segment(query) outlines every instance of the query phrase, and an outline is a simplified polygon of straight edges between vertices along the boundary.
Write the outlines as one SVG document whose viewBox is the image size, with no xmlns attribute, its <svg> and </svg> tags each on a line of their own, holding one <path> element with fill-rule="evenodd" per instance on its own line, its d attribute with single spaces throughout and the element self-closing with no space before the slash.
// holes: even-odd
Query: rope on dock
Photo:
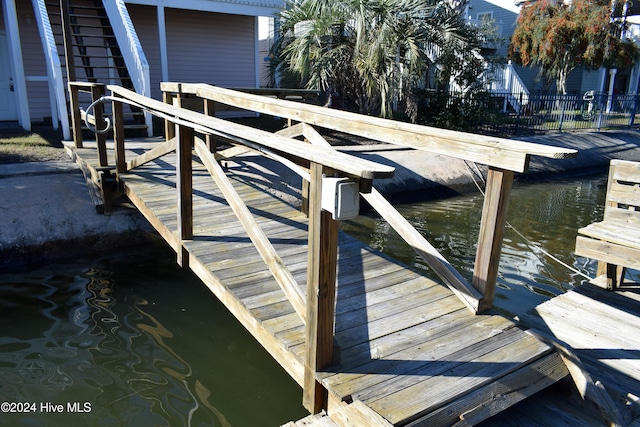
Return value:
<svg viewBox="0 0 640 427">
<path fill-rule="evenodd" d="M 544 249 L 538 246 L 507 221 L 506 225 L 522 238 L 529 247 L 540 252 L 564 267 L 576 274 L 590 281 L 594 279 L 566 263 Z M 484 197 L 485 193 L 483 189 L 477 181 L 475 175 L 480 176 L 486 186 L 482 172 L 481 172 L 474 161 L 472 163 L 476 170 L 474 171 L 469 164 L 469 162 L 465 160 L 464 162 L 474 183 Z"/>
</svg>

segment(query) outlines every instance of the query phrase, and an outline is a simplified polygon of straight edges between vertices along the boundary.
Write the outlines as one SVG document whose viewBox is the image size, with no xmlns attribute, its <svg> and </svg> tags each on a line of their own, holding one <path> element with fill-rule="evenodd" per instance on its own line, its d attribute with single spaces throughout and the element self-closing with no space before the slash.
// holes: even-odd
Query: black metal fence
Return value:
<svg viewBox="0 0 640 427">
<path fill-rule="evenodd" d="M 590 91 L 583 94 L 557 95 L 527 94 L 522 93 L 518 94 L 491 94 L 493 108 L 499 110 L 489 122 L 484 123 L 477 131 L 484 132 L 515 135 L 555 131 L 586 130 L 617 128 L 628 128 L 639 122 L 638 117 L 638 95 L 611 95 Z"/>
</svg>

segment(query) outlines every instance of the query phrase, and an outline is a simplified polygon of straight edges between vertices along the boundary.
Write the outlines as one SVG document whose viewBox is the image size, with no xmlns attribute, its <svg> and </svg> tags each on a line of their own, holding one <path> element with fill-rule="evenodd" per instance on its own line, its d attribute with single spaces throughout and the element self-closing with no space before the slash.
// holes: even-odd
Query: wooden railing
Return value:
<svg viewBox="0 0 640 427">
<path fill-rule="evenodd" d="M 72 125 L 73 139 L 76 148 L 83 148 L 82 124 L 85 120 L 100 130 L 105 129 L 107 124 L 104 120 L 104 108 L 103 104 L 97 101 L 105 95 L 105 85 L 96 83 L 74 82 L 69 82 L 68 87 L 70 94 L 70 104 Z M 96 132 L 95 135 L 99 157 L 99 166 L 104 167 L 108 166 L 106 143 L 106 133 L 102 132 Z M 87 111 L 80 108 L 79 94 L 82 92 L 87 93 L 91 95 L 91 102 L 94 106 L 93 113 L 87 117 Z"/>
<path fill-rule="evenodd" d="M 291 137 L 302 135 L 313 144 L 328 145 L 312 126 L 319 126 L 379 141 L 480 163 L 488 166 L 487 187 L 481 222 L 472 286 L 403 218 L 396 211 L 377 191 L 363 192 L 363 198 L 374 207 L 425 260 L 450 288 L 475 312 L 482 312 L 492 307 L 496 283 L 502 240 L 510 194 L 515 172 L 526 172 L 531 154 L 551 158 L 566 158 L 576 154 L 575 150 L 446 130 L 399 122 L 315 106 L 272 99 L 203 84 L 163 83 L 162 87 L 166 103 L 183 94 L 195 94 L 206 101 L 222 103 L 265 114 L 281 117 L 302 123 L 281 132 Z"/>
<path fill-rule="evenodd" d="M 473 277 L 471 286 L 451 265 L 375 188 L 361 186 L 361 195 L 428 264 L 472 311 L 479 313 L 492 307 L 507 211 L 515 172 L 526 172 L 531 154 L 552 158 L 566 158 L 577 154 L 574 150 L 450 131 L 360 115 L 316 106 L 273 99 L 202 84 L 162 83 L 165 102 L 172 102 L 185 93 L 198 95 L 206 102 L 215 102 L 288 119 L 290 126 L 293 121 L 300 122 L 278 133 L 290 137 L 302 136 L 312 145 L 336 152 L 312 126 L 318 126 L 410 148 L 454 157 L 488 165 L 487 183 Z M 310 231 L 309 267 L 321 277 L 309 278 L 310 290 L 307 295 L 307 309 L 313 309 L 318 316 L 324 310 L 325 316 L 332 317 L 332 299 L 326 299 L 324 308 L 321 301 L 314 300 L 317 290 L 326 291 L 333 298 L 335 290 L 335 267 L 324 269 L 315 262 L 325 262 L 319 254 L 326 252 L 334 263 L 335 237 L 328 238 L 333 242 L 328 245 L 314 241 L 337 233 L 334 224 L 320 224 L 320 219 L 316 216 L 319 209 L 317 194 L 310 190 L 309 201 Z M 321 390 L 313 378 L 314 372 L 330 365 L 332 332 L 333 321 L 324 316 L 322 322 L 307 329 L 308 333 L 315 331 L 316 335 L 306 335 L 309 349 L 305 372 L 304 404 L 312 413 L 321 407 Z M 319 179 L 321 170 L 311 167 L 311 181 Z M 311 230 L 321 230 L 325 235 L 314 236 Z"/>
<path fill-rule="evenodd" d="M 324 405 L 324 391 L 315 378 L 315 372 L 332 365 L 335 308 L 338 225 L 330 213 L 321 209 L 323 175 L 348 177 L 358 183 L 361 196 L 379 212 L 422 257 L 472 311 L 479 313 L 492 306 L 503 233 L 514 173 L 526 171 L 531 154 L 560 159 L 574 155 L 574 150 L 455 132 L 387 120 L 204 85 L 172 83 L 163 83 L 164 102 L 154 100 L 117 86 L 106 87 L 112 94 L 113 126 L 116 160 L 116 173 L 121 174 L 174 150 L 177 151 L 178 233 L 165 236 L 175 249 L 181 266 L 189 263 L 182 242 L 193 238 L 191 157 L 193 147 L 222 192 L 278 283 L 306 326 L 306 357 L 304 379 L 304 405 L 312 412 L 318 412 Z M 394 168 L 365 160 L 336 151 L 324 139 L 314 125 L 393 144 L 455 157 L 489 165 L 487 187 L 472 283 L 468 283 L 426 239 L 415 230 L 373 186 L 373 179 L 392 177 Z M 304 179 L 308 204 L 309 228 L 307 294 L 302 296 L 300 288 L 281 260 L 216 161 L 234 154 L 238 146 L 261 152 L 298 172 Z M 165 118 L 166 142 L 133 159 L 126 159 L 123 129 L 122 104 L 134 102 L 155 115 Z M 238 108 L 281 117 L 298 123 L 274 134 L 214 117 L 211 105 L 215 102 Z M 203 99 L 204 114 L 179 107 L 182 94 L 196 95 Z M 217 152 L 215 138 L 222 138 L 233 143 L 236 147 Z M 194 137 L 194 131 L 206 135 L 206 142 Z M 73 92 L 87 86 L 69 85 Z M 302 135 L 306 141 L 294 139 Z"/>
</svg>

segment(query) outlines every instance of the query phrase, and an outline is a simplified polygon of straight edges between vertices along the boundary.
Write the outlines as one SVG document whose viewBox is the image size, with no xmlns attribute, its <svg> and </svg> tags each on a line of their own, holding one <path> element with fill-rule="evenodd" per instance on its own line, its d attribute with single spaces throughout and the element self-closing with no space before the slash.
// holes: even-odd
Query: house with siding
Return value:
<svg viewBox="0 0 640 427">
<path fill-rule="evenodd" d="M 46 122 L 62 126 L 65 138 L 69 137 L 68 111 L 66 89 L 67 75 L 71 69 L 72 80 L 119 84 L 156 99 L 161 99 L 160 81 L 205 82 L 221 86 L 251 88 L 260 87 L 260 69 L 264 61 L 259 51 L 258 18 L 273 16 L 284 4 L 283 0 L 6 0 L 0 1 L 0 121 L 17 121 L 24 129 L 30 129 L 31 123 Z M 63 30 L 68 24 L 69 55 L 65 55 Z M 150 120 L 147 116 L 148 128 L 151 133 Z"/>
<path fill-rule="evenodd" d="M 634 67 L 622 70 L 616 70 L 613 79 L 610 78 L 612 71 L 603 68 L 595 71 L 580 69 L 571 73 L 567 81 L 567 87 L 569 92 L 583 93 L 590 90 L 601 92 L 607 92 L 611 84 L 613 92 L 633 94 L 638 92 L 638 83 L 640 75 L 640 64 L 636 64 Z M 527 0 L 470 0 L 466 9 L 465 13 L 471 22 L 478 22 L 482 19 L 492 19 L 505 42 L 491 53 L 506 56 L 508 44 L 515 28 L 520 9 L 525 4 Z M 515 64 L 509 69 L 518 76 L 528 93 L 553 91 L 554 87 L 545 87 L 544 81 L 539 78 L 540 67 L 522 67 Z M 630 37 L 639 40 L 637 36 L 640 32 L 639 26 L 632 17 L 640 14 L 640 4 L 629 9 Z M 505 90 L 509 84 L 503 83 Z"/>
</svg>

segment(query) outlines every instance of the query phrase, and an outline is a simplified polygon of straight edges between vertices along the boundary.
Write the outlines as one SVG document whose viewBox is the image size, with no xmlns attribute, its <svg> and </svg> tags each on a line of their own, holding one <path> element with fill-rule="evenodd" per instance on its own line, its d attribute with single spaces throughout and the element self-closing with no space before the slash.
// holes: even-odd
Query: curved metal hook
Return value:
<svg viewBox="0 0 640 427">
<path fill-rule="evenodd" d="M 88 112 L 94 108 L 99 103 L 103 103 L 109 99 L 106 97 L 101 97 L 92 103 L 87 107 L 85 116 L 84 120 L 87 127 L 91 131 L 96 133 L 101 134 L 108 132 L 111 128 L 111 120 L 107 117 L 103 117 L 103 121 L 107 124 L 104 129 L 97 129 L 97 127 L 90 125 L 89 120 L 88 121 L 89 116 Z"/>
</svg>

